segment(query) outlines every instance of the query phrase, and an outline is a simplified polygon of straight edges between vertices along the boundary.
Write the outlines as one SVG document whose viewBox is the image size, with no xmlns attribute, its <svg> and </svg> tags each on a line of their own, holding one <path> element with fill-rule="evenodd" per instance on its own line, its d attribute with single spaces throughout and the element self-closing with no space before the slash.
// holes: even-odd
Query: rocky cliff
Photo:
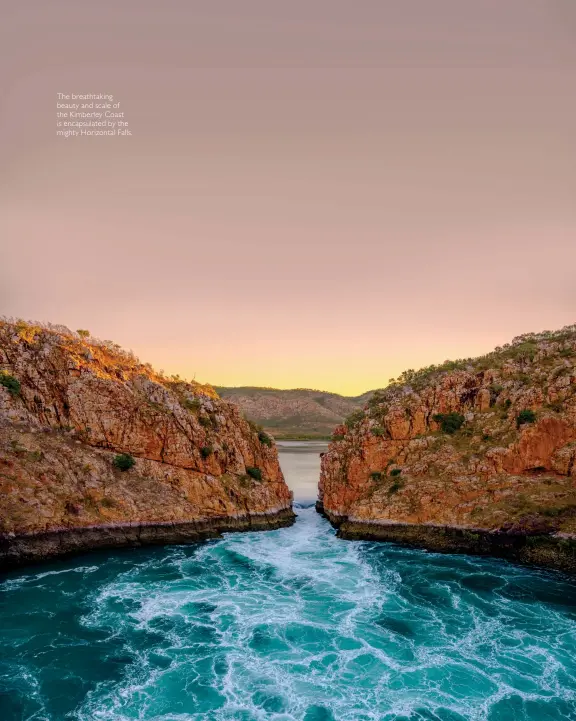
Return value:
<svg viewBox="0 0 576 721">
<path fill-rule="evenodd" d="M 97 341 L 59 327 L 45 327 L 22 322 L 0 321 L 0 566 L 7 566 L 86 548 L 194 540 L 227 530 L 271 528 L 292 523 L 291 496 L 283 478 L 273 440 L 243 419 L 236 407 L 218 398 L 212 387 L 186 382 L 177 377 L 166 378 L 113 343 Z"/>
<path fill-rule="evenodd" d="M 457 361 L 405 373 L 385 390 L 376 393 L 362 411 L 353 414 L 335 430 L 328 452 L 323 456 L 318 507 L 339 529 L 340 536 L 400 541 L 439 550 L 489 553 L 576 571 L 576 325 L 559 331 L 528 334 L 480 358 Z"/>
</svg>

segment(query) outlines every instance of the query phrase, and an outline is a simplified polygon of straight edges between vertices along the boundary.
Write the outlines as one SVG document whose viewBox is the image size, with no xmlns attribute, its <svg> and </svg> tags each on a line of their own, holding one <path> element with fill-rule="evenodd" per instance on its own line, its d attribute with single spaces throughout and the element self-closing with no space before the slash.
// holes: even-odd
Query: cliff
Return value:
<svg viewBox="0 0 576 721">
<path fill-rule="evenodd" d="M 211 387 L 162 376 L 113 343 L 98 341 L 59 327 L 0 321 L 0 566 L 8 566 L 87 548 L 196 540 L 230 530 L 270 528 L 292 523 L 291 494 L 284 482 L 273 440 L 243 419 L 236 407 L 219 399 Z"/>
<path fill-rule="evenodd" d="M 272 433 L 277 439 L 302 438 L 329 438 L 334 427 L 344 421 L 345 417 L 361 407 L 373 393 L 369 392 L 359 397 L 348 397 L 329 392 L 307 389 L 297 389 L 283 390 L 271 388 L 249 387 L 215 387 L 221 397 L 238 405 L 247 418 L 263 426 L 266 431 Z"/>
<path fill-rule="evenodd" d="M 480 358 L 457 361 L 406 373 L 384 390 L 376 393 L 362 411 L 356 412 L 335 430 L 328 452 L 323 456 L 318 507 L 339 529 L 341 537 L 399 541 L 438 550 L 488 553 L 576 572 L 576 325 L 559 331 L 528 334 Z"/>
</svg>

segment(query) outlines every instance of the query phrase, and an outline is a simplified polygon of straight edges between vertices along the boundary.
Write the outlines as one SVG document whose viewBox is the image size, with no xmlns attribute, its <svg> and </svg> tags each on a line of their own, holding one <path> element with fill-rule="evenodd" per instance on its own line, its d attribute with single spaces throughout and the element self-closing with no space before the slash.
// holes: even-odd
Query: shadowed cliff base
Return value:
<svg viewBox="0 0 576 721">
<path fill-rule="evenodd" d="M 107 525 L 53 530 L 48 532 L 22 535 L 4 534 L 0 535 L 0 571 L 24 565 L 97 550 L 152 545 L 185 544 L 200 542 L 208 539 L 219 538 L 226 532 L 244 532 L 272 530 L 292 525 L 296 516 L 290 508 L 264 513 L 257 513 L 235 517 L 224 517 L 190 521 L 154 523 L 120 523 Z"/>
<path fill-rule="evenodd" d="M 526 565 L 540 566 L 576 575 L 576 535 L 509 532 L 503 531 L 489 531 L 485 529 L 397 523 L 392 522 L 382 523 L 366 521 L 358 521 L 326 512 L 319 501 L 315 509 L 337 529 L 337 536 L 345 540 L 390 542 L 406 546 L 419 548 L 433 552 L 452 554 L 464 554 L 495 557 Z"/>
</svg>

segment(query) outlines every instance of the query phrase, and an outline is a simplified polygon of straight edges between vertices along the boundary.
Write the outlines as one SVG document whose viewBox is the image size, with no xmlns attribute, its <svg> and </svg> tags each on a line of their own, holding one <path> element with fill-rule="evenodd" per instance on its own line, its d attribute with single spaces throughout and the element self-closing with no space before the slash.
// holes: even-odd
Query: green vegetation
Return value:
<svg viewBox="0 0 576 721">
<path fill-rule="evenodd" d="M 201 454 L 202 458 L 206 459 L 207 458 L 211 455 L 213 454 L 213 447 L 209 445 L 201 447 Z"/>
<path fill-rule="evenodd" d="M 548 517 L 557 517 L 565 515 L 573 515 L 576 510 L 576 503 L 566 503 L 557 507 L 545 507 L 540 509 L 541 514 Z"/>
<path fill-rule="evenodd" d="M 518 415 L 516 419 L 517 428 L 519 428 L 521 425 L 535 422 L 536 418 L 536 415 L 534 411 L 527 409 L 521 411 Z"/>
<path fill-rule="evenodd" d="M 188 410 L 193 412 L 197 412 L 201 408 L 201 404 L 200 400 L 195 398 L 191 399 L 190 398 L 186 398 L 182 401 L 182 405 Z"/>
<path fill-rule="evenodd" d="M 82 338 L 86 338 L 90 336 L 90 332 L 88 330 L 84 329 L 79 329 L 75 332 Z"/>
<path fill-rule="evenodd" d="M 370 479 L 373 480 L 377 481 L 381 480 L 382 476 L 382 472 L 379 471 L 375 471 L 370 473 Z"/>
<path fill-rule="evenodd" d="M 396 493 L 402 488 L 404 484 L 402 480 L 395 480 L 390 486 L 388 490 L 388 495 L 392 495 Z"/>
<path fill-rule="evenodd" d="M 249 426 L 252 431 L 252 432 L 257 434 L 262 430 L 263 430 L 262 426 L 250 419 L 246 419 Z"/>
<path fill-rule="evenodd" d="M 434 421 L 440 424 L 442 431 L 447 434 L 453 434 L 461 428 L 465 420 L 464 416 L 456 412 L 452 412 L 447 414 L 437 414 L 432 417 Z"/>
<path fill-rule="evenodd" d="M 272 445 L 272 439 L 264 430 L 260 430 L 258 434 L 258 438 L 261 443 L 266 446 L 271 447 Z"/>
<path fill-rule="evenodd" d="M 379 426 L 375 426 L 371 428 L 371 434 L 375 436 L 380 437 L 385 435 L 385 429 Z"/>
<path fill-rule="evenodd" d="M 200 417 L 199 415 L 199 420 L 200 424 L 204 427 L 208 427 L 212 425 L 211 421 L 209 416 L 205 415 L 201 415 Z"/>
<path fill-rule="evenodd" d="M 365 415 L 364 411 L 362 409 L 358 409 L 353 412 L 346 418 L 344 422 L 347 428 L 351 429 L 360 423 L 364 419 Z"/>
<path fill-rule="evenodd" d="M 118 470 L 122 471 L 126 471 L 133 467 L 136 462 L 133 456 L 125 453 L 116 455 L 113 460 L 113 464 Z"/>
<path fill-rule="evenodd" d="M 390 471 L 390 476 L 395 477 L 400 476 L 402 472 L 402 470 L 398 468 L 395 468 Z"/>
<path fill-rule="evenodd" d="M 332 436 L 331 440 L 336 442 L 344 439 L 344 434 L 334 433 Z"/>
<path fill-rule="evenodd" d="M 490 396 L 490 407 L 496 404 L 498 396 L 504 389 L 502 385 L 492 383 L 489 388 Z"/>
<path fill-rule="evenodd" d="M 259 481 L 263 480 L 262 479 L 262 473 L 260 469 L 256 467 L 246 467 L 246 471 L 248 475 L 249 476 L 253 479 Z"/>
<path fill-rule="evenodd" d="M 21 385 L 19 381 L 11 375 L 3 371 L 0 374 L 0 384 L 7 389 L 9 393 L 13 396 L 19 396 L 21 391 Z"/>
<path fill-rule="evenodd" d="M 514 359 L 528 359 L 532 361 L 538 349 L 536 342 L 528 339 L 513 346 L 513 348 L 509 351 L 508 356 Z"/>
<path fill-rule="evenodd" d="M 533 362 L 538 350 L 538 342 L 543 341 L 553 341 L 560 342 L 573 340 L 576 329 L 576 324 L 565 327 L 558 331 L 544 331 L 536 333 L 530 333 L 514 338 L 511 343 L 505 344 L 482 356 L 453 360 L 448 360 L 441 364 L 428 366 L 419 370 L 409 369 L 405 371 L 396 379 L 390 379 L 388 387 L 408 384 L 417 389 L 424 387 L 433 376 L 438 376 L 446 372 L 457 370 L 473 370 L 477 371 L 500 368 L 510 359 L 529 363 Z M 383 401 L 386 396 L 376 392 L 373 402 L 376 406 Z M 573 355 L 573 351 L 568 347 L 560 351 L 563 357 Z"/>
</svg>

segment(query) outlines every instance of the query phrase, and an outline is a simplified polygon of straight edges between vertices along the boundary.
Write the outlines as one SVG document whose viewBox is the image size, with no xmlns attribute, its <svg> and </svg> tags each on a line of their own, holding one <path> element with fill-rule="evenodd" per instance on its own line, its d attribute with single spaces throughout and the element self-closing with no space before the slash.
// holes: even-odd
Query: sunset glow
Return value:
<svg viewBox="0 0 576 721">
<path fill-rule="evenodd" d="M 269 32 L 267 43 L 255 42 L 252 13 L 234 13 L 234 39 L 223 43 L 231 16 L 199 12 L 185 34 L 176 26 L 156 50 L 163 62 L 146 64 L 154 33 L 155 3 L 141 2 L 135 32 L 125 35 L 122 10 L 76 3 L 68 8 L 66 27 L 49 23 L 50 7 L 41 4 L 26 46 L 7 37 L 13 67 L 8 102 L 20 112 L 2 115 L 2 181 L 0 233 L 10 246 L 10 261 L 0 267 L 0 303 L 6 315 L 57 322 L 114 340 L 165 370 L 222 385 L 306 386 L 354 394 L 382 385 L 406 368 L 483 353 L 521 333 L 573 323 L 575 304 L 576 218 L 574 213 L 576 100 L 572 91 L 576 54 L 561 16 L 520 2 L 466 4 L 445 1 L 433 11 L 423 4 L 418 27 L 404 5 L 341 9 L 329 14 L 316 2 L 308 17 L 286 5 L 281 13 L 254 2 Z M 121 99 L 135 134 L 124 139 L 56 138 L 53 132 L 53 91 L 109 92 Z M 109 17 L 107 64 L 101 63 L 101 43 L 88 29 L 93 13 L 100 25 Z M 329 18 L 318 43 L 306 34 L 312 18 Z M 76 43 L 81 52 L 76 63 L 64 63 Z M 23 7 L 10 11 L 23 22 Z"/>
</svg>

